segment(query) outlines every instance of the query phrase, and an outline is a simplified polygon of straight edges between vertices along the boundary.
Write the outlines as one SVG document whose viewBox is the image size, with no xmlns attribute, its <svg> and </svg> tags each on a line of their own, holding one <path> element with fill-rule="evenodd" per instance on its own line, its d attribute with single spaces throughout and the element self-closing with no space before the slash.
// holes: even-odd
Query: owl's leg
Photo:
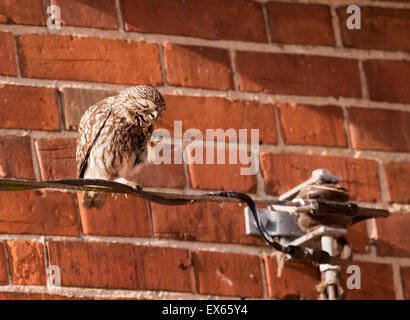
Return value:
<svg viewBox="0 0 410 320">
<path fill-rule="evenodd" d="M 83 192 L 82 195 L 82 205 L 87 209 L 95 208 L 98 209 L 102 209 L 105 204 L 107 195 L 106 193 L 88 192 Z"/>
<path fill-rule="evenodd" d="M 94 208 L 98 209 L 102 209 L 105 204 L 107 196 L 107 193 L 91 192 L 83 192 L 82 195 L 82 204 L 84 208 L 89 209 Z M 101 173 L 97 174 L 91 170 L 86 170 L 84 177 L 86 179 L 101 179 L 110 180 L 110 176 Z"/>
</svg>

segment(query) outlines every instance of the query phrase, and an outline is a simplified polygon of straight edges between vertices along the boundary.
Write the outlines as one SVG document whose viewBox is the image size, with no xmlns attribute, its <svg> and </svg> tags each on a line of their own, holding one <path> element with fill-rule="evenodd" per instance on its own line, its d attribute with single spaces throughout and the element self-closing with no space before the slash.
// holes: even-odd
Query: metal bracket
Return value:
<svg viewBox="0 0 410 320">
<path fill-rule="evenodd" d="M 311 250 L 318 247 L 332 256 L 336 256 L 335 240 L 345 235 L 347 231 L 345 227 L 348 223 L 329 223 L 320 224 L 316 222 L 306 226 L 305 221 L 309 223 L 314 215 L 325 217 L 332 215 L 346 216 L 353 221 L 358 221 L 372 217 L 383 217 L 388 216 L 388 212 L 382 210 L 361 208 L 352 203 L 345 202 L 348 198 L 348 192 L 346 199 L 338 201 L 328 196 L 326 188 L 333 190 L 341 187 L 324 186 L 320 188 L 305 188 L 313 184 L 336 184 L 342 181 L 341 177 L 334 176 L 326 169 L 313 170 L 311 178 L 307 180 L 283 194 L 279 198 L 280 204 L 270 204 L 267 209 L 256 209 L 261 223 L 265 228 L 266 232 L 284 245 L 290 245 L 307 248 Z M 339 277 L 340 265 L 320 264 L 319 268 L 322 275 L 321 290 L 321 298 L 330 300 L 340 299 L 342 294 Z M 244 211 L 245 218 L 246 234 L 251 235 L 259 235 L 260 233 L 253 215 L 247 206 Z M 301 194 L 299 198 L 295 198 L 303 188 L 305 193 L 314 190 L 319 189 L 324 199 L 306 198 L 306 194 Z M 299 221 L 303 229 L 308 231 L 308 234 L 300 229 L 298 222 Z M 340 228 L 330 227 L 326 225 L 336 225 Z"/>
<path fill-rule="evenodd" d="M 256 209 L 259 215 L 261 220 L 265 227 L 267 232 L 273 237 L 277 236 L 284 237 L 290 237 L 295 238 L 300 236 L 304 234 L 304 233 L 299 227 L 297 223 L 298 216 L 291 215 L 286 212 L 273 211 L 268 209 Z M 247 206 L 244 210 L 245 220 L 246 234 L 251 235 L 260 235 L 256 222 L 254 218 L 250 209 Z"/>
</svg>

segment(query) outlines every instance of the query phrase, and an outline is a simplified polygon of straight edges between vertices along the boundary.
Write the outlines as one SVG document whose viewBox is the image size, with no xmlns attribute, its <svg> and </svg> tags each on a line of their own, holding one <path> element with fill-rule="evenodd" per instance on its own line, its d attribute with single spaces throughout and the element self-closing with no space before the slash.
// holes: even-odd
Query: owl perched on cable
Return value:
<svg viewBox="0 0 410 320">
<path fill-rule="evenodd" d="M 77 164 L 77 174 L 78 178 L 111 180 L 136 186 L 135 178 L 146 159 L 154 124 L 165 109 L 165 102 L 160 92 L 154 88 L 142 85 L 129 88 L 112 97 L 107 98 L 90 107 L 83 115 L 80 122 L 76 156 Z M 82 204 L 86 209 L 94 207 L 100 209 L 104 206 L 107 193 L 83 192 L 82 197 Z"/>
</svg>

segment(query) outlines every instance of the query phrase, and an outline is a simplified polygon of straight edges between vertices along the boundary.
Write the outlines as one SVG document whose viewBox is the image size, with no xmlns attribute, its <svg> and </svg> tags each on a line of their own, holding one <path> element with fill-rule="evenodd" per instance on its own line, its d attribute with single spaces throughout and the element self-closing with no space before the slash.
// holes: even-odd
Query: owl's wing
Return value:
<svg viewBox="0 0 410 320">
<path fill-rule="evenodd" d="M 83 178 L 91 150 L 94 144 L 110 115 L 112 110 L 113 97 L 109 97 L 97 103 L 89 108 L 84 114 L 81 119 L 78 131 L 79 131 L 79 135 L 76 154 L 77 168 L 77 178 Z"/>
</svg>

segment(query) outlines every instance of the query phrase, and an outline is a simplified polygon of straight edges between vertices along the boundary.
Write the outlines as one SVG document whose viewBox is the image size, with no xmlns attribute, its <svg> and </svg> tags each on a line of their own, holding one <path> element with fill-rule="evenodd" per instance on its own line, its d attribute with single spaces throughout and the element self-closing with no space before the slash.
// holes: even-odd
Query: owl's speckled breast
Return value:
<svg viewBox="0 0 410 320">
<path fill-rule="evenodd" d="M 120 177 L 127 179 L 136 174 L 135 170 L 138 165 L 144 162 L 147 156 L 147 144 L 151 138 L 152 130 L 152 125 L 140 116 L 137 120 L 132 122 L 128 119 L 120 117 L 116 117 L 113 125 L 104 127 L 99 138 L 96 142 L 96 149 L 101 156 L 97 163 L 98 167 L 103 167 L 113 178 Z"/>
</svg>

